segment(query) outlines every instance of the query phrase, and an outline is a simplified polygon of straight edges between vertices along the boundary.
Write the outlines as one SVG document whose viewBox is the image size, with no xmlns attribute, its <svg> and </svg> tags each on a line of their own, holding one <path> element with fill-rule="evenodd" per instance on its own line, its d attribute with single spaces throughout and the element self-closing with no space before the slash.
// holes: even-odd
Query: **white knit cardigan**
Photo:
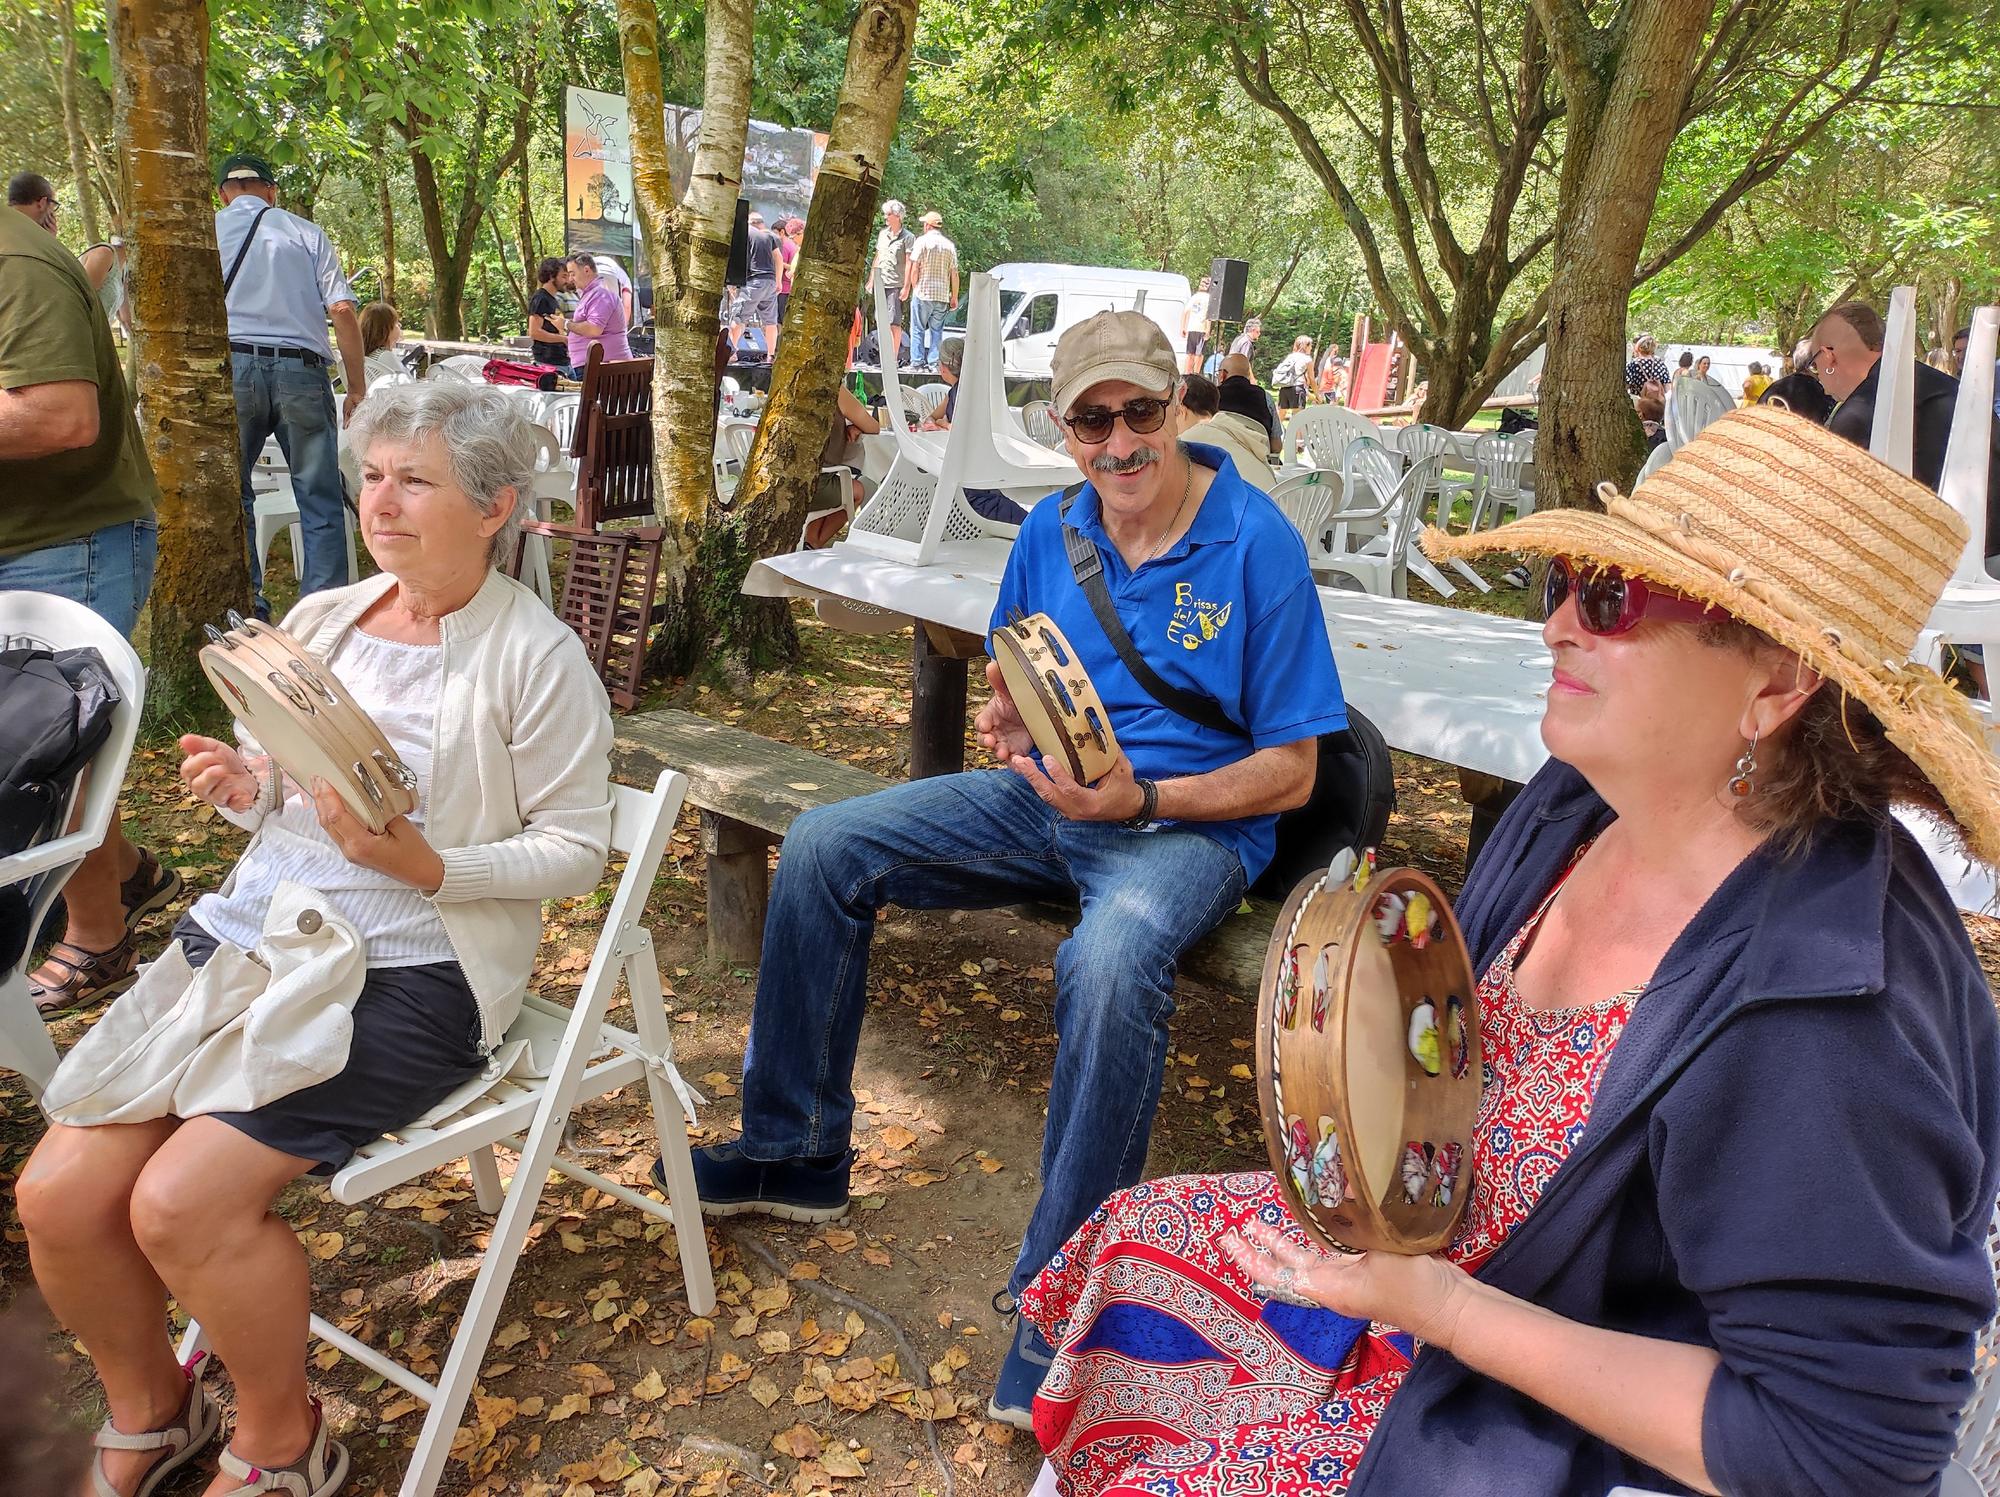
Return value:
<svg viewBox="0 0 2000 1497">
<path fill-rule="evenodd" d="M 466 606 L 439 619 L 442 655 L 425 837 L 440 854 L 445 877 L 432 899 L 481 1012 L 483 1049 L 495 1048 L 518 1013 L 539 945 L 543 899 L 586 894 L 597 886 L 606 865 L 612 818 L 608 763 L 613 731 L 608 699 L 576 635 L 526 587 L 494 571 Z M 301 600 L 282 625 L 324 661 L 360 616 L 396 582 L 387 573 L 344 588 L 318 592 Z M 280 775 L 271 774 L 251 811 L 223 815 L 253 833 L 281 802 Z"/>
</svg>

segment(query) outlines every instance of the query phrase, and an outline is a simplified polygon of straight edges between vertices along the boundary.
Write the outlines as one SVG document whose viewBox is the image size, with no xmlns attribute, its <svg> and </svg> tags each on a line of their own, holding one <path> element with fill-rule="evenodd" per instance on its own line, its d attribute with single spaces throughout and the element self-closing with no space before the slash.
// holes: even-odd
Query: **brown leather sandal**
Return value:
<svg viewBox="0 0 2000 1497">
<path fill-rule="evenodd" d="M 127 932 L 134 931 L 146 918 L 169 905 L 181 894 L 184 881 L 178 870 L 161 863 L 149 849 L 138 848 L 139 862 L 134 874 L 121 884 L 121 898 Z"/>
<path fill-rule="evenodd" d="M 92 1005 L 123 992 L 136 981 L 137 950 L 136 939 L 130 932 L 117 945 L 105 951 L 92 953 L 67 942 L 55 942 L 49 949 L 43 965 L 57 969 L 62 974 L 59 982 L 48 986 L 29 977 L 27 987 L 38 1011 L 45 1019 L 66 1010 Z"/>
</svg>

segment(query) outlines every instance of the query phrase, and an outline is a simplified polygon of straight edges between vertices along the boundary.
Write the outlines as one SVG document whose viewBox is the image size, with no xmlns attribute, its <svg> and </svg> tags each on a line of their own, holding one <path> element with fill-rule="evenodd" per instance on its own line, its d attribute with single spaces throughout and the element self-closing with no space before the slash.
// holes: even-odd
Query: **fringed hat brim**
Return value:
<svg viewBox="0 0 2000 1497">
<path fill-rule="evenodd" d="M 1457 537 L 1428 526 L 1422 537 L 1423 552 L 1437 561 L 1496 553 L 1523 553 L 1615 567 L 1680 594 L 1716 606 L 1794 652 L 1807 666 L 1859 701 L 1881 722 L 1889 739 L 1911 759 L 1942 797 L 1969 852 L 1990 866 L 2000 867 L 2000 763 L 1988 748 L 1981 723 L 1964 696 L 1934 671 L 1904 660 L 1867 660 L 1836 630 L 1812 625 L 1794 598 L 1749 579 L 1739 581 L 1683 550 L 1680 536 L 1659 533 L 1617 512 L 1637 508 L 1607 487 L 1607 513 L 1567 508 L 1538 511 L 1495 529 Z"/>
</svg>

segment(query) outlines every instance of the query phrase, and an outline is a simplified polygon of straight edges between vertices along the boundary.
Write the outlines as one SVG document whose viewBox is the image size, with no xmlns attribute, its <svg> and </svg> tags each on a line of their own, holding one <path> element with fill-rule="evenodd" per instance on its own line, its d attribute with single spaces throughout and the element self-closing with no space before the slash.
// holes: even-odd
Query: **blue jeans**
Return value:
<svg viewBox="0 0 2000 1497">
<path fill-rule="evenodd" d="M 1057 951 L 1055 1020 L 1058 1042 L 1041 1162 L 1042 1185 L 1008 1289 L 1017 1294 L 1100 1203 L 1142 1176 L 1168 1048 L 1177 958 L 1239 904 L 1245 884 L 1236 854 L 1200 832 L 1177 827 L 1142 830 L 1062 819 L 1010 769 L 926 778 L 800 816 L 784 840 L 767 920 L 744 1077 L 741 1148 L 748 1158 L 765 1161 L 831 1156 L 849 1147 L 853 1109 L 852 1076 L 866 1000 L 868 950 L 878 908 L 984 908 L 1033 899 L 1081 898 L 1082 918 Z"/>
<path fill-rule="evenodd" d="M 275 434 L 289 467 L 304 539 L 304 573 L 299 579 L 300 596 L 347 584 L 345 499 L 338 463 L 338 415 L 326 368 L 309 366 L 295 358 L 277 358 L 232 352 L 232 369 L 240 440 L 239 469 L 253 584 L 262 603 L 262 557 L 255 554 L 252 472 L 267 439 Z"/>
<path fill-rule="evenodd" d="M 941 352 L 945 322 L 949 307 L 946 301 L 934 301 L 912 297 L 912 365 L 935 369 Z"/>
<path fill-rule="evenodd" d="M 129 639 L 150 590 L 156 564 L 157 524 L 152 518 L 109 525 L 82 537 L 0 559 L 0 591 L 37 591 L 61 596 L 89 608 Z"/>
</svg>

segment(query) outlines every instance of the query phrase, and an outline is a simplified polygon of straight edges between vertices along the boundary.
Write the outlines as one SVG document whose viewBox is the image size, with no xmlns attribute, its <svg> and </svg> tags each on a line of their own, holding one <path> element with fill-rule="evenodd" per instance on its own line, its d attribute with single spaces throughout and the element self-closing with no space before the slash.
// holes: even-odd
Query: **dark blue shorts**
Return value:
<svg viewBox="0 0 2000 1497">
<path fill-rule="evenodd" d="M 359 1148 L 419 1117 L 482 1069 L 481 1021 L 475 999 L 457 962 L 369 969 L 352 1012 L 352 1037 L 347 1065 L 337 1076 L 247 1112 L 219 1112 L 211 1115 L 274 1150 L 316 1162 L 312 1174 L 328 1176 L 347 1163 Z M 192 967 L 200 968 L 220 944 L 189 915 L 183 915 L 173 931 Z"/>
</svg>

